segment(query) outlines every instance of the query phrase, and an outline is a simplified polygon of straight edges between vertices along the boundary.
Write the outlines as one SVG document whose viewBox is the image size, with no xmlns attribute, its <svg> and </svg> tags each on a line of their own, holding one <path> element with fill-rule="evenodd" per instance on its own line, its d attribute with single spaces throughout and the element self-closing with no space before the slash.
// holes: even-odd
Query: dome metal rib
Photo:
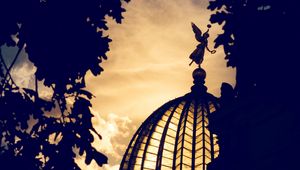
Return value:
<svg viewBox="0 0 300 170">
<path fill-rule="evenodd" d="M 206 92 L 200 95 L 196 95 L 192 92 L 183 96 L 166 103 L 150 115 L 142 124 L 134 135 L 130 142 L 122 161 L 120 168 L 121 170 L 134 169 L 143 169 L 148 170 L 153 169 L 195 169 L 206 170 L 208 163 L 218 156 L 219 151 L 219 147 L 217 143 L 216 135 L 211 134 L 207 128 L 209 122 L 206 116 L 219 108 L 217 100 L 214 96 Z"/>
</svg>

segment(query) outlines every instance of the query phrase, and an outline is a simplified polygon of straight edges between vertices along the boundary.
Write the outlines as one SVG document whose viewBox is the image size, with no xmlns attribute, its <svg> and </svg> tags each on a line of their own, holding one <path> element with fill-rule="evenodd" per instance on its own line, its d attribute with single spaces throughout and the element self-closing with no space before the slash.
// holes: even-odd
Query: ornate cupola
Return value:
<svg viewBox="0 0 300 170">
<path fill-rule="evenodd" d="M 197 47 L 197 49 L 191 54 L 190 58 L 197 63 L 199 67 L 193 71 L 194 84 L 191 88 L 191 92 L 183 96 L 170 101 L 163 105 L 151 114 L 142 124 L 131 139 L 120 166 L 120 170 L 143 169 L 147 170 L 174 169 L 192 169 L 207 170 L 207 165 L 217 157 L 219 153 L 219 147 L 217 143 L 217 136 L 211 133 L 207 127 L 209 123 L 207 116 L 219 109 L 218 99 L 208 92 L 205 85 L 206 71 L 200 67 L 201 63 L 203 59 L 204 51 L 207 46 L 207 38 L 205 34 L 208 35 L 208 31 L 200 38 L 201 32 L 199 28 L 192 24 L 197 40 L 201 43 Z M 197 51 L 201 53 L 200 54 L 193 56 Z M 198 40 L 202 37 L 201 41 Z M 200 32 L 200 35 L 196 35 Z"/>
</svg>

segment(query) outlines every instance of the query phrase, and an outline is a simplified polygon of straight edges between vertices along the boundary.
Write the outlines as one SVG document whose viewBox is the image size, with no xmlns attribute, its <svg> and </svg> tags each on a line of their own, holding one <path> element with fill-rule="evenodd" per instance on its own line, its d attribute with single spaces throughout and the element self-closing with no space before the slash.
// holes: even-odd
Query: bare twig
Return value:
<svg viewBox="0 0 300 170">
<path fill-rule="evenodd" d="M 35 77 L 35 89 L 36 93 L 35 100 L 36 102 L 39 97 L 38 88 L 38 81 L 36 75 Z"/>
<path fill-rule="evenodd" d="M 19 55 L 24 47 L 24 44 L 20 45 L 23 47 L 19 48 L 19 49 L 16 54 L 13 61 L 9 67 L 7 69 L 7 65 L 6 68 L 6 73 L 4 77 L 5 80 L 3 86 L 4 88 L 7 83 L 7 77 L 9 76 L 13 83 L 14 85 L 15 83 L 13 81 L 11 74 L 10 76 L 10 71 L 15 63 L 17 59 L 19 56 Z M 3 58 L 2 59 L 4 62 Z"/>
<path fill-rule="evenodd" d="M 11 75 L 8 71 L 8 68 L 2 55 L 1 50 L 0 48 L 0 61 L 3 65 L 6 72 L 5 74 L 8 75 L 7 76 L 5 76 L 4 77 L 4 84 L 2 86 L 4 90 L 7 81 L 7 77 L 8 76 L 9 78 L 12 82 L 12 84 L 16 86 L 17 88 L 17 86 L 13 79 Z"/>
<path fill-rule="evenodd" d="M 15 63 L 17 59 L 19 56 L 19 55 L 23 49 L 24 47 L 24 43 L 21 48 L 19 48 L 15 56 L 13 61 L 9 67 L 5 76 L 6 78 L 8 74 L 9 72 L 10 74 L 10 71 Z"/>
</svg>

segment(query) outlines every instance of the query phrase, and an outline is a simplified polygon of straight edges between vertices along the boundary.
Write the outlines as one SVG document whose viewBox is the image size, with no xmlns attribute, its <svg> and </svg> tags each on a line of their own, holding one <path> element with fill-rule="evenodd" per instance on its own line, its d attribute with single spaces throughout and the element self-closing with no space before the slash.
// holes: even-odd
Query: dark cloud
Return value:
<svg viewBox="0 0 300 170">
<path fill-rule="evenodd" d="M 17 53 L 18 49 L 18 47 L 9 47 L 5 45 L 4 45 L 2 46 L 1 47 L 2 55 L 5 61 L 7 66 L 9 66 L 11 64 L 15 57 Z M 15 63 L 14 67 L 17 67 L 21 65 L 26 62 L 28 62 L 28 57 L 25 51 L 25 49 L 23 49 L 19 55 L 19 56 Z"/>
</svg>

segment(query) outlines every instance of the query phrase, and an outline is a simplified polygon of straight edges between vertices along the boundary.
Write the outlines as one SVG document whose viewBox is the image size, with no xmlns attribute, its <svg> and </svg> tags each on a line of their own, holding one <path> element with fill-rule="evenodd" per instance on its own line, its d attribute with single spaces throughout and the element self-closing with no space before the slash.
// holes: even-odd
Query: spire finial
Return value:
<svg viewBox="0 0 300 170">
<path fill-rule="evenodd" d="M 191 23 L 194 34 L 195 32 L 195 37 L 196 39 L 199 43 L 196 48 L 191 54 L 189 57 L 192 60 L 190 64 L 188 65 L 190 65 L 194 62 L 198 65 L 198 69 L 197 67 L 193 72 L 194 84 L 191 89 L 193 91 L 192 92 L 196 93 L 200 92 L 201 93 L 206 93 L 207 89 L 208 88 L 204 85 L 205 83 L 206 73 L 204 69 L 201 68 L 201 64 L 202 64 L 204 58 L 205 50 L 209 51 L 212 55 L 213 54 L 217 51 L 213 50 L 210 50 L 208 47 L 209 30 L 211 27 L 211 25 L 209 23 L 207 26 L 207 31 L 202 34 L 202 32 L 193 22 Z"/>
<path fill-rule="evenodd" d="M 204 85 L 205 83 L 206 74 L 205 70 L 200 67 L 198 68 L 196 68 L 193 72 L 193 77 L 194 81 L 193 82 L 194 84 L 191 88 L 192 92 L 193 92 L 197 94 L 201 94 L 206 93 L 207 89 L 208 88 Z"/>
</svg>

